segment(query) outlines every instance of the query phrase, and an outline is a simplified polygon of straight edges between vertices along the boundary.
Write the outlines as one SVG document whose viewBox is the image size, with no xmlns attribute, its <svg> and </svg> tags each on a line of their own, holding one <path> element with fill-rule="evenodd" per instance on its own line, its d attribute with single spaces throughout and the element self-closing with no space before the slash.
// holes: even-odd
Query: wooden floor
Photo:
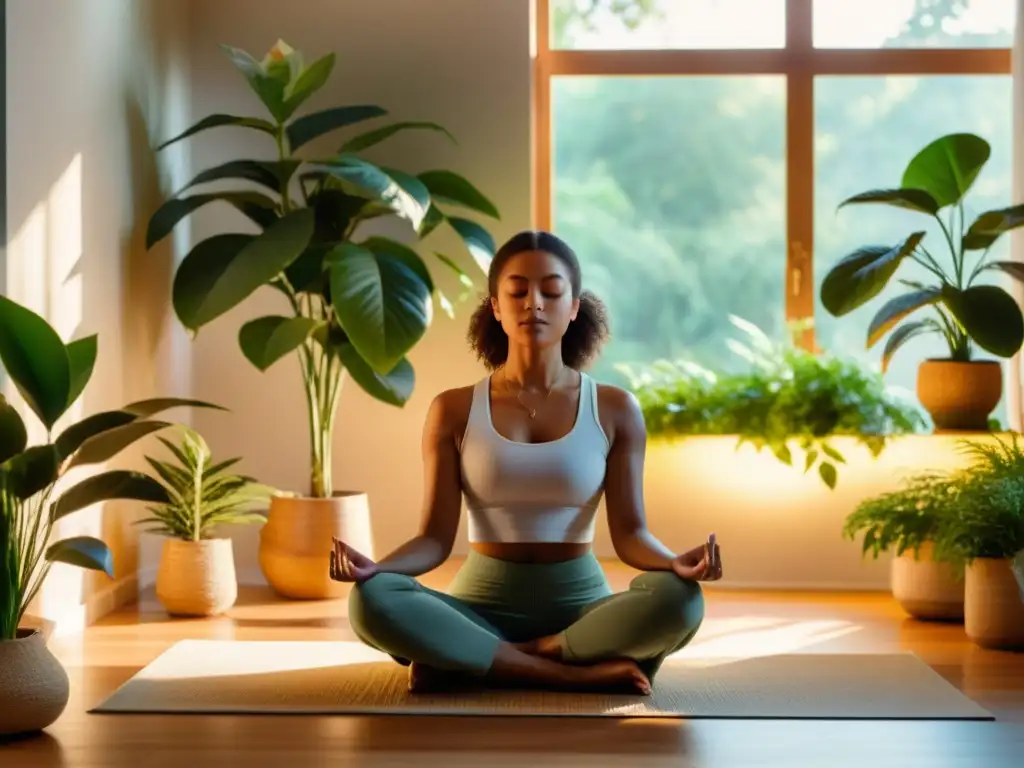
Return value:
<svg viewBox="0 0 1024 768">
<path fill-rule="evenodd" d="M 288 768 L 328 766 L 550 766 L 714 766 L 773 766 L 826 768 L 867 765 L 875 768 L 1024 766 L 1024 654 L 984 651 L 965 641 L 962 626 L 919 623 L 906 618 L 887 595 L 733 592 L 708 588 L 708 618 L 698 642 L 740 652 L 745 649 L 815 653 L 914 651 L 939 673 L 996 716 L 997 722 L 669 721 L 509 718 L 89 715 L 85 712 L 180 638 L 307 640 L 352 639 L 345 617 L 345 602 L 283 602 L 261 588 L 243 588 L 238 604 L 227 617 L 210 620 L 168 620 L 150 593 L 139 604 L 112 615 L 80 636 L 52 641 L 51 646 L 68 668 L 73 694 L 64 716 L 43 737 L 0 746 L 0 766 L 14 768 L 132 768 L 146 764 L 164 767 L 234 766 Z M 610 564 L 609 576 L 616 587 L 623 587 L 633 573 Z M 452 573 L 447 569 L 424 579 L 429 585 L 443 587 Z"/>
</svg>

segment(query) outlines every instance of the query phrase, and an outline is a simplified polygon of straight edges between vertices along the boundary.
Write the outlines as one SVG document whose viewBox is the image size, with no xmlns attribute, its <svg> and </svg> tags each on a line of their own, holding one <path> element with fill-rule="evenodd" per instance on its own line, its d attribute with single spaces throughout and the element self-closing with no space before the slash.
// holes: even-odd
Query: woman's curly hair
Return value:
<svg viewBox="0 0 1024 768">
<path fill-rule="evenodd" d="M 508 338 L 500 323 L 494 316 L 490 298 L 496 296 L 498 279 L 504 266 L 511 257 L 526 251 L 543 251 L 561 260 L 569 269 L 573 297 L 579 299 L 579 308 L 576 319 L 569 324 L 561 343 L 563 363 L 574 370 L 580 370 L 596 358 L 609 335 L 606 307 L 600 299 L 592 293 L 581 289 L 582 278 L 579 261 L 573 250 L 562 240 L 553 234 L 542 231 L 524 231 L 513 236 L 498 250 L 490 264 L 488 276 L 488 292 L 472 315 L 467 335 L 470 346 L 487 368 L 492 371 L 505 364 L 508 353 Z"/>
</svg>

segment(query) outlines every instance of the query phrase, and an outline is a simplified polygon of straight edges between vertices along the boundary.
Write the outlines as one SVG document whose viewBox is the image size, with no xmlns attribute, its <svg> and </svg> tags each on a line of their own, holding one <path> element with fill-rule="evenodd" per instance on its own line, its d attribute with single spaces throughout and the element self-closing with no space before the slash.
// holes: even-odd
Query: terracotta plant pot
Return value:
<svg viewBox="0 0 1024 768">
<path fill-rule="evenodd" d="M 259 555 L 260 567 L 269 584 L 282 596 L 294 599 L 332 599 L 347 596 L 349 585 L 330 580 L 329 571 L 332 537 L 337 537 L 368 557 L 374 558 L 370 514 L 367 494 L 360 492 L 339 492 L 328 498 L 305 497 L 294 495 L 277 495 L 272 497 L 266 524 L 261 529 Z"/>
<path fill-rule="evenodd" d="M 0 640 L 0 737 L 6 738 L 34 733 L 49 727 L 61 716 L 69 701 L 69 680 L 65 669 L 47 647 L 42 632 L 34 629 L 18 629 L 15 640 Z"/>
<path fill-rule="evenodd" d="M 1012 569 L 1020 591 L 1021 600 L 1024 601 L 1024 550 L 1017 553 L 1012 563 Z"/>
<path fill-rule="evenodd" d="M 221 538 L 197 541 L 168 538 L 164 541 L 156 582 L 156 593 L 159 600 L 171 616 L 214 616 L 225 612 L 235 604 L 238 591 L 232 540 L 228 538 Z"/>
<path fill-rule="evenodd" d="M 1012 559 L 998 559 L 978 558 L 968 565 L 966 573 L 965 610 L 965 628 L 967 636 L 982 648 L 1009 650 L 1024 650 L 1024 602 L 1021 598 L 1020 589 L 1011 567 Z"/>
<path fill-rule="evenodd" d="M 963 578 L 958 578 L 954 568 L 947 563 L 937 562 L 933 559 L 933 546 L 931 542 L 923 542 L 917 554 L 911 549 L 892 561 L 891 579 L 893 596 L 910 616 L 923 620 L 935 620 L 958 621 L 964 618 L 965 583 Z"/>
<path fill-rule="evenodd" d="M 937 430 L 987 430 L 989 417 L 998 404 L 1002 394 L 1003 384 L 1001 364 L 996 361 L 955 362 L 948 360 L 926 360 L 919 366 L 917 378 L 917 395 L 921 404 L 930 414 Z"/>
</svg>

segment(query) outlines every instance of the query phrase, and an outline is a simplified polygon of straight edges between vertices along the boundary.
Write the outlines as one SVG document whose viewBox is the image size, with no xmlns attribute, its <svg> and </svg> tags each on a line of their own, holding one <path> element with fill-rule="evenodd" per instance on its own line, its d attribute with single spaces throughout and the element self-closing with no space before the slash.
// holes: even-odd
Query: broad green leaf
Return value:
<svg viewBox="0 0 1024 768">
<path fill-rule="evenodd" d="M 347 140 L 339 149 L 338 153 L 353 153 L 365 150 L 382 142 L 403 131 L 410 130 L 431 130 L 445 134 L 453 143 L 457 143 L 455 137 L 445 128 L 437 123 L 424 121 L 403 121 L 375 129 L 356 136 Z"/>
<path fill-rule="evenodd" d="M 0 466 L 0 470 L 7 475 L 10 490 L 20 499 L 27 499 L 46 488 L 58 479 L 59 457 L 55 446 L 47 444 L 29 447 Z"/>
<path fill-rule="evenodd" d="M 374 371 L 380 374 L 389 373 L 423 336 L 431 320 L 432 310 L 429 288 L 418 275 L 402 261 L 384 253 L 376 253 L 350 243 L 342 243 L 326 257 L 330 267 L 331 302 L 339 323 L 353 345 Z"/>
<path fill-rule="evenodd" d="M 66 468 L 105 462 L 114 457 L 128 446 L 149 435 L 171 426 L 169 422 L 154 420 L 137 420 L 99 433 L 85 440 L 74 454 Z"/>
<path fill-rule="evenodd" d="M 1014 298 L 1000 287 L 987 285 L 974 286 L 962 291 L 946 284 L 942 296 L 943 302 L 973 341 L 988 352 L 1007 359 L 1015 354 L 1024 342 L 1024 317 Z"/>
<path fill-rule="evenodd" d="M 382 402 L 397 406 L 403 406 L 412 394 L 415 384 L 415 374 L 413 368 L 406 358 L 401 358 L 389 373 L 379 373 L 373 370 L 350 343 L 343 343 L 337 347 L 337 354 L 354 381 L 369 395 Z"/>
<path fill-rule="evenodd" d="M 462 239 L 470 253 L 483 273 L 487 274 L 496 250 L 494 239 L 487 230 L 477 223 L 467 219 L 456 217 L 448 217 L 447 220 L 449 224 Z"/>
<path fill-rule="evenodd" d="M 484 194 L 465 178 L 454 172 L 443 170 L 434 170 L 419 174 L 418 178 L 425 184 L 433 200 L 450 203 L 469 209 L 500 220 L 500 215 L 496 207 Z"/>
<path fill-rule="evenodd" d="M 431 203 L 418 230 L 418 234 L 421 239 L 426 237 L 445 221 L 445 215 L 439 210 L 437 206 Z"/>
<path fill-rule="evenodd" d="M 229 161 L 198 173 L 180 192 L 201 184 L 232 179 L 252 181 L 278 193 L 284 188 L 301 164 L 301 160 L 288 159 L 280 161 L 238 160 Z"/>
<path fill-rule="evenodd" d="M 319 324 L 315 319 L 304 317 L 264 316 L 248 322 L 241 327 L 239 334 L 239 343 L 245 357 L 261 371 L 265 371 L 277 361 L 302 345 Z"/>
<path fill-rule="evenodd" d="M 284 273 L 289 283 L 295 291 L 322 294 L 326 286 L 326 274 L 324 264 L 324 257 L 334 247 L 334 243 L 311 243 L 296 260 L 289 264 Z"/>
<path fill-rule="evenodd" d="M 94 436 L 136 420 L 138 416 L 124 410 L 113 410 L 95 413 L 65 428 L 57 437 L 54 443 L 62 460 L 71 456 L 85 441 Z"/>
<path fill-rule="evenodd" d="M 73 341 L 66 345 L 66 349 L 69 359 L 70 387 L 67 404 L 69 408 L 79 397 L 90 379 L 93 372 L 98 350 L 97 333 L 87 337 Z"/>
<path fill-rule="evenodd" d="M 906 323 L 898 327 L 888 338 L 884 347 L 881 362 L 881 369 L 883 374 L 887 372 L 892 359 L 896 352 L 906 343 L 917 336 L 937 332 L 935 324 L 925 321 L 915 321 Z"/>
<path fill-rule="evenodd" d="M 323 163 L 316 163 L 319 168 L 347 185 L 346 192 L 354 191 L 371 199 L 380 201 L 397 214 L 408 220 L 414 229 L 418 231 L 426 214 L 428 201 L 418 200 L 381 168 L 357 157 L 348 155 L 339 157 Z"/>
<path fill-rule="evenodd" d="M 237 116 L 219 113 L 204 118 L 180 134 L 157 146 L 156 151 L 160 151 L 169 146 L 179 141 L 202 131 L 217 127 L 234 126 L 254 129 L 273 136 L 276 130 L 274 124 L 259 118 Z"/>
<path fill-rule="evenodd" d="M 294 120 L 286 129 L 289 146 L 293 151 L 313 140 L 332 131 L 378 117 L 386 115 L 387 111 L 377 106 L 369 105 L 357 105 L 332 108 L 302 116 Z"/>
<path fill-rule="evenodd" d="M 83 536 L 75 536 L 55 542 L 45 551 L 45 559 L 50 562 L 58 562 L 82 568 L 106 573 L 110 578 L 114 578 L 114 567 L 112 554 L 107 545 L 95 537 Z"/>
<path fill-rule="evenodd" d="M 223 411 L 228 411 L 225 407 L 201 400 L 187 398 L 161 397 L 135 401 L 124 406 L 120 410 L 142 417 L 149 417 L 166 410 L 182 407 L 193 408 L 204 408 Z"/>
<path fill-rule="evenodd" d="M 420 217 L 415 225 L 415 229 L 421 230 L 428 210 L 431 204 L 431 195 L 425 184 L 418 178 L 401 170 L 381 165 L 382 170 L 418 204 L 416 215 Z"/>
<path fill-rule="evenodd" d="M 186 327 L 195 331 L 235 307 L 282 272 L 307 246 L 314 231 L 314 212 L 304 207 L 287 215 L 256 237 L 237 235 L 217 235 L 200 243 L 185 257 L 176 274 L 173 287 L 173 303 L 179 318 Z"/>
<path fill-rule="evenodd" d="M 18 411 L 0 394 L 0 465 L 25 450 L 27 443 L 27 431 Z"/>
<path fill-rule="evenodd" d="M 834 316 L 839 317 L 857 309 L 882 291 L 905 257 L 913 252 L 924 236 L 925 232 L 915 232 L 897 246 L 868 246 L 860 248 L 842 259 L 826 274 L 820 289 L 820 296 L 824 307 Z"/>
<path fill-rule="evenodd" d="M 910 188 L 924 190 L 934 199 L 940 209 L 958 202 L 967 192 L 990 157 L 990 145 L 982 138 L 967 132 L 943 136 L 927 145 L 910 161 L 904 173 L 901 185 L 903 189 Z"/>
<path fill-rule="evenodd" d="M 51 520 L 56 521 L 71 513 L 88 507 L 98 502 L 116 499 L 167 503 L 169 499 L 166 489 L 157 481 L 144 473 L 128 470 L 113 470 L 86 478 L 65 491 L 51 506 Z"/>
<path fill-rule="evenodd" d="M 1003 234 L 1024 225 L 1024 204 L 1003 209 L 986 211 L 978 216 L 963 236 L 962 243 L 965 250 L 984 250 L 988 248 Z"/>
<path fill-rule="evenodd" d="M 38 314 L 4 296 L 0 296 L 0 360 L 22 397 L 47 428 L 51 429 L 56 422 L 66 412 L 71 389 L 71 371 L 68 351 L 56 331 Z"/>
<path fill-rule="evenodd" d="M 221 47 L 244 77 L 261 102 L 278 123 L 283 123 L 287 118 L 284 103 L 284 92 L 288 82 L 288 70 L 287 65 L 284 71 L 269 71 L 249 53 L 238 48 L 222 44 Z"/>
<path fill-rule="evenodd" d="M 819 474 L 821 478 L 830 489 L 834 490 L 837 483 L 837 471 L 835 466 L 831 463 L 823 461 L 819 466 Z"/>
<path fill-rule="evenodd" d="M 432 277 L 424 261 L 414 249 L 400 242 L 386 237 L 374 236 L 359 243 L 360 246 L 375 253 L 390 256 L 402 262 L 418 275 L 431 292 L 435 289 Z"/>
<path fill-rule="evenodd" d="M 939 210 L 939 206 L 929 193 L 921 189 L 907 188 L 909 189 L 885 189 L 873 190 L 858 194 L 844 200 L 838 207 L 840 209 L 848 205 L 857 204 L 876 203 L 883 204 L 933 215 Z"/>
<path fill-rule="evenodd" d="M 1024 282 L 1024 262 L 1006 261 L 994 261 L 985 266 L 986 269 L 996 269 L 1001 271 L 1019 281 Z"/>
<path fill-rule="evenodd" d="M 168 236 L 176 225 L 184 218 L 200 208 L 212 202 L 221 201 L 231 205 L 263 229 L 277 220 L 276 205 L 274 200 L 261 193 L 252 191 L 225 191 L 221 192 L 198 194 L 183 198 L 173 198 L 162 204 L 149 220 L 146 241 L 147 249 Z"/>
<path fill-rule="evenodd" d="M 907 316 L 922 307 L 936 303 L 941 297 L 941 288 L 929 288 L 924 290 L 906 293 L 889 300 L 879 309 L 869 325 L 866 347 L 870 349 L 875 344 L 898 323 Z"/>
<path fill-rule="evenodd" d="M 329 53 L 302 69 L 301 74 L 291 82 L 284 92 L 284 101 L 283 112 L 285 121 L 292 116 L 299 106 L 326 84 L 334 68 L 336 57 L 335 53 Z"/>
</svg>

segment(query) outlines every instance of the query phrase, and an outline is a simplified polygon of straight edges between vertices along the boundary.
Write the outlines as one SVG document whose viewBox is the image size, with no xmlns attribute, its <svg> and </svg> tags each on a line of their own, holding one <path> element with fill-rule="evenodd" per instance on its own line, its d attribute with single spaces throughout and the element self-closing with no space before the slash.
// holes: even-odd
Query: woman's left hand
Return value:
<svg viewBox="0 0 1024 768">
<path fill-rule="evenodd" d="M 722 565 L 719 547 L 712 534 L 708 542 L 677 556 L 671 563 L 672 569 L 680 578 L 699 581 L 714 581 L 722 578 Z"/>
</svg>

